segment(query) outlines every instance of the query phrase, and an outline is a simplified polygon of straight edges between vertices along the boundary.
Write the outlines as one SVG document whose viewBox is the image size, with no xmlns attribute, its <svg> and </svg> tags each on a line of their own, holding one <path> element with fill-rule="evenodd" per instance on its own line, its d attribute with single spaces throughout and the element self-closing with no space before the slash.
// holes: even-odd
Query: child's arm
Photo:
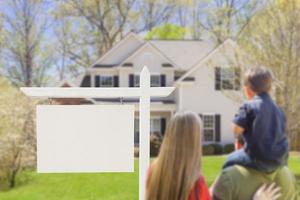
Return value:
<svg viewBox="0 0 300 200">
<path fill-rule="evenodd" d="M 240 137 L 244 132 L 245 129 L 242 127 L 234 123 L 232 125 L 232 129 L 234 134 L 236 138 Z"/>
<path fill-rule="evenodd" d="M 240 108 L 238 113 L 235 116 L 233 120 L 232 128 L 235 138 L 235 149 L 238 150 L 243 147 L 243 143 L 241 141 L 242 136 L 244 133 L 247 126 L 247 124 L 249 121 L 249 114 L 248 110 L 247 105 L 245 102 Z"/>
<path fill-rule="evenodd" d="M 235 150 L 238 150 L 243 147 L 243 144 L 241 142 L 241 137 L 244 132 L 245 129 L 234 123 L 232 125 L 233 132 L 235 136 Z"/>
</svg>

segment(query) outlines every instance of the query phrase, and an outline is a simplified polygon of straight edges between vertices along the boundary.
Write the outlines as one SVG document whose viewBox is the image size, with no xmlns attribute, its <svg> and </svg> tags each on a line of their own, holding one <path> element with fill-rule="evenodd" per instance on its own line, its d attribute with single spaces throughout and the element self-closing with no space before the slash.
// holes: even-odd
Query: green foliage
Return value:
<svg viewBox="0 0 300 200">
<path fill-rule="evenodd" d="M 276 78 L 275 80 L 273 95 L 276 99 L 276 103 L 282 108 L 285 113 L 288 126 L 286 128 L 286 132 L 289 138 L 291 150 L 300 150 L 300 98 L 300 72 L 299 68 L 300 64 L 300 51 L 296 48 L 300 46 L 300 34 L 294 34 L 300 32 L 300 0 L 288 0 L 290 1 L 279 0 L 275 1 L 270 1 L 270 4 L 255 15 L 240 36 L 239 40 L 239 44 L 251 57 L 252 65 L 262 65 L 271 69 Z"/>
<path fill-rule="evenodd" d="M 150 155 L 151 157 L 155 157 L 158 156 L 159 152 L 162 142 L 162 138 L 159 136 L 152 134 L 150 137 Z"/>
<path fill-rule="evenodd" d="M 202 150 L 202 154 L 205 155 L 214 155 L 215 151 L 213 144 L 209 144 L 207 145 L 203 145 Z"/>
<path fill-rule="evenodd" d="M 228 154 L 234 151 L 235 149 L 235 148 L 234 144 L 228 144 L 224 146 L 223 151 L 225 154 Z"/>
<path fill-rule="evenodd" d="M 48 73 L 54 63 L 53 52 L 51 50 L 54 46 L 51 36 L 46 34 L 50 25 L 47 19 L 48 18 L 47 13 L 48 9 L 46 3 L 40 0 L 20 0 L 16 1 L 8 1 L 3 3 L 5 12 L 0 13 L 3 17 L 3 27 L 1 27 L 1 15 L 0 18 L 0 46 L 3 39 L 3 53 L 0 60 L 3 64 L 3 71 L 5 74 L 14 85 L 21 86 L 38 86 L 47 85 L 49 78 Z"/>
<path fill-rule="evenodd" d="M 214 147 L 214 155 L 219 155 L 223 154 L 223 145 L 219 144 L 220 143 L 216 143 L 211 145 Z"/>
<path fill-rule="evenodd" d="M 11 190 L 7 192 L 0 192 L 0 199 L 3 200 L 68 200 L 103 200 L 101 199 L 110 200 L 120 199 L 125 200 L 138 200 L 138 161 L 136 158 L 135 163 L 135 173 L 108 173 L 86 174 L 38 174 L 35 172 L 24 172 L 19 176 L 16 189 Z M 202 172 L 208 185 L 212 184 L 214 180 L 219 174 L 221 172 L 221 168 L 226 158 L 225 156 L 206 156 L 202 158 Z M 300 185 L 300 170 L 299 166 L 300 160 L 300 156 L 291 156 L 289 159 L 289 167 L 297 178 L 299 187 Z M 29 176 L 31 179 L 26 182 L 23 181 L 24 176 Z"/>
<path fill-rule="evenodd" d="M 35 102 L 31 100 L 14 87 L 9 84 L 7 80 L 0 78 L 0 127 L 0 188 L 1 190 L 15 187 L 15 181 L 18 173 L 25 168 L 35 166 L 35 150 L 36 146 L 35 141 L 35 132 L 34 117 Z"/>
<path fill-rule="evenodd" d="M 186 33 L 186 29 L 183 27 L 182 27 L 172 24 L 167 23 L 163 25 L 162 26 L 153 28 L 150 32 L 149 31 L 145 37 L 146 40 L 155 39 L 175 40 L 178 39 L 184 39 Z"/>
</svg>

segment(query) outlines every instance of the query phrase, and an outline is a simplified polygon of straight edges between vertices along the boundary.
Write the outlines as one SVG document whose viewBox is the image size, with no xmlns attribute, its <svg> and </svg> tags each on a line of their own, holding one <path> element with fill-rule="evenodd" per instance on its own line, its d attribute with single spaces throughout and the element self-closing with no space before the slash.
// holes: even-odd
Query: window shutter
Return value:
<svg viewBox="0 0 300 200">
<path fill-rule="evenodd" d="M 115 87 L 119 87 L 119 77 L 118 76 L 114 76 L 113 79 L 114 88 Z"/>
<path fill-rule="evenodd" d="M 219 67 L 215 67 L 215 90 L 221 90 L 221 68 Z"/>
<path fill-rule="evenodd" d="M 162 74 L 160 77 L 161 87 L 165 87 L 166 85 L 166 75 Z"/>
<path fill-rule="evenodd" d="M 241 86 L 241 69 L 239 68 L 235 68 L 235 88 L 233 89 L 238 90 L 240 90 Z"/>
<path fill-rule="evenodd" d="M 95 87 L 100 87 L 100 76 L 98 75 L 96 76 L 95 77 Z"/>
<path fill-rule="evenodd" d="M 216 142 L 220 142 L 221 140 L 221 116 L 218 114 L 216 114 L 215 117 L 215 140 Z"/>
<path fill-rule="evenodd" d="M 135 75 L 131 74 L 129 76 L 129 87 L 134 87 L 134 76 Z"/>
<path fill-rule="evenodd" d="M 203 119 L 203 114 L 200 113 L 199 116 L 201 119 L 202 121 Z"/>
<path fill-rule="evenodd" d="M 166 124 L 166 119 L 165 118 L 161 118 L 161 135 L 164 135 L 165 134 Z"/>
</svg>

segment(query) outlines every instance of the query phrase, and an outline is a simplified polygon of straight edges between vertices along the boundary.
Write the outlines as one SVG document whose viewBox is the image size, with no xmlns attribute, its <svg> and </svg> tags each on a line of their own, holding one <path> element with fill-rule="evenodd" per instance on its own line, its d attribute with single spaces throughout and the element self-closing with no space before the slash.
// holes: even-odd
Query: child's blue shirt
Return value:
<svg viewBox="0 0 300 200">
<path fill-rule="evenodd" d="M 245 150 L 249 155 L 253 159 L 255 159 L 268 162 L 269 161 L 277 165 L 285 165 L 287 161 L 289 148 L 288 144 L 288 140 L 285 132 L 286 126 L 286 121 L 285 116 L 283 112 L 274 102 L 270 96 L 266 93 L 261 94 L 257 95 L 252 99 L 244 103 L 240 108 L 238 113 L 232 122 L 245 129 L 243 135 L 246 142 Z"/>
</svg>

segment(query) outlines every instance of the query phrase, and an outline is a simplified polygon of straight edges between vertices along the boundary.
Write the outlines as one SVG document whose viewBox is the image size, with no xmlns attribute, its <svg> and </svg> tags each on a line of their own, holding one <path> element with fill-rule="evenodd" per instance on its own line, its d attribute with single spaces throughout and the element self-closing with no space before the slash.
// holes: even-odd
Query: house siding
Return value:
<svg viewBox="0 0 300 200">
<path fill-rule="evenodd" d="M 238 108 L 238 103 L 233 101 L 230 97 L 225 96 L 222 91 L 216 91 L 214 85 L 214 68 L 207 66 L 201 66 L 193 75 L 195 78 L 195 82 L 191 85 L 183 85 L 178 88 L 180 97 L 180 101 L 179 110 L 191 110 L 199 114 L 207 113 L 218 114 L 220 115 L 221 128 L 220 143 L 231 143 L 235 140 L 231 128 L 232 120 L 234 115 Z"/>
<path fill-rule="evenodd" d="M 200 63 L 195 70 L 187 74 L 183 81 L 176 85 L 176 90 L 168 97 L 162 99 L 167 100 L 173 100 L 176 104 L 163 104 L 159 105 L 153 104 L 150 109 L 157 108 L 151 111 L 151 117 L 161 117 L 166 119 L 166 126 L 175 111 L 190 110 L 200 114 L 210 113 L 219 116 L 220 124 L 215 128 L 220 130 L 220 135 L 216 137 L 218 142 L 224 143 L 232 143 L 234 140 L 231 128 L 231 122 L 238 108 L 239 104 L 234 101 L 220 90 L 216 90 L 215 79 L 215 67 L 231 67 L 235 59 L 235 47 L 231 42 L 227 42 L 219 49 L 212 50 L 206 57 L 200 57 L 196 60 L 204 59 L 206 63 Z M 165 82 L 165 86 L 173 86 L 175 81 L 175 74 L 180 77 L 187 72 L 181 69 L 190 70 L 181 66 L 176 66 L 179 62 L 173 63 L 175 59 L 169 60 L 170 57 L 166 57 L 164 52 L 161 52 L 149 42 L 140 40 L 135 35 L 130 35 L 110 50 L 102 59 L 100 58 L 98 64 L 114 65 L 113 67 L 101 68 L 93 68 L 89 72 L 91 78 L 90 86 L 95 88 L 95 77 L 98 75 L 109 75 L 115 78 L 118 77 L 118 87 L 129 87 L 129 76 L 133 74 L 139 74 L 144 66 L 147 66 L 151 74 L 162 75 Z M 124 67 L 123 63 L 128 63 Z M 193 64 L 188 66 L 194 66 L 194 62 Z M 194 55 L 201 55 L 197 53 Z M 181 71 L 174 71 L 176 69 Z"/>
</svg>

